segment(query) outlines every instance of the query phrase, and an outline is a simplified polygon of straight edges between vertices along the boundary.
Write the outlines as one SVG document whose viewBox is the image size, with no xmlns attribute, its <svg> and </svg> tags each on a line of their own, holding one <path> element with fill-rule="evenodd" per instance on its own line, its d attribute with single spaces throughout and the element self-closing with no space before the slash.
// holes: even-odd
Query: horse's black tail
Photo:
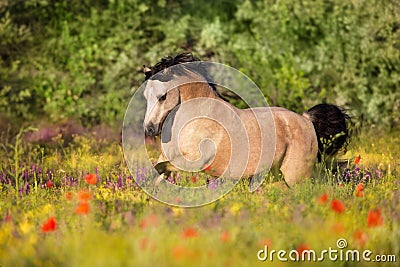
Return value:
<svg viewBox="0 0 400 267">
<path fill-rule="evenodd" d="M 322 155 L 332 156 L 336 154 L 339 150 L 343 149 L 345 150 L 349 142 L 350 132 L 349 126 L 351 125 L 351 120 L 350 115 L 346 114 L 345 110 L 334 105 L 328 104 L 318 104 L 307 111 L 304 115 L 312 121 L 315 129 L 318 141 L 318 160 L 320 161 Z"/>
</svg>

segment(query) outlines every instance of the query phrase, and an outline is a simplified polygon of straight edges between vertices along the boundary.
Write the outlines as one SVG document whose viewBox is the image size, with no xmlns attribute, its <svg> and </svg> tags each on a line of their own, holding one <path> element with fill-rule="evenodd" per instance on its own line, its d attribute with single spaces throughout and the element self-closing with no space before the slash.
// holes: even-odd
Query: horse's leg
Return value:
<svg viewBox="0 0 400 267">
<path fill-rule="evenodd" d="M 163 161 L 165 162 L 160 162 L 155 165 L 154 167 L 159 174 L 160 174 L 157 178 L 155 182 L 156 187 L 164 178 L 165 178 L 169 177 L 174 168 L 170 163 L 169 161 Z"/>
<path fill-rule="evenodd" d="M 162 162 L 158 162 L 154 167 L 159 174 L 162 174 L 167 172 L 169 168 L 170 162 L 168 161 L 164 161 Z"/>
<path fill-rule="evenodd" d="M 171 172 L 174 171 L 179 171 L 168 161 L 167 161 L 163 154 L 161 154 L 158 159 L 157 163 L 154 167 L 159 174 L 160 174 L 155 181 L 155 186 L 156 186 L 164 179 L 170 176 Z"/>
<path fill-rule="evenodd" d="M 290 187 L 302 180 L 306 178 L 310 178 L 312 175 L 312 170 L 317 158 L 316 152 L 313 150 L 311 145 L 309 146 L 306 144 L 300 142 L 298 143 L 293 143 L 289 146 L 287 150 L 280 169 L 288 186 Z"/>
<path fill-rule="evenodd" d="M 158 186 L 158 185 L 161 181 L 165 179 L 165 174 L 163 173 L 161 174 L 160 174 L 157 178 L 154 183 L 154 186 Z"/>
</svg>

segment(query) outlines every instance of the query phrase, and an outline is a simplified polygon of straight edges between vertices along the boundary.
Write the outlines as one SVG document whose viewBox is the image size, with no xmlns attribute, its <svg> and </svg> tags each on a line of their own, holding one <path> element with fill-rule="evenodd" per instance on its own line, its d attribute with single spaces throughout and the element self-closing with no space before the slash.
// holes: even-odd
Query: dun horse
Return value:
<svg viewBox="0 0 400 267">
<path fill-rule="evenodd" d="M 287 185 L 291 186 L 303 179 L 311 177 L 314 164 L 320 159 L 323 154 L 333 156 L 347 144 L 349 135 L 348 127 L 349 117 L 341 108 L 330 104 L 320 104 L 313 107 L 301 115 L 281 107 L 270 107 L 268 111 L 272 115 L 273 121 L 267 119 L 258 126 L 256 113 L 261 114 L 266 112 L 265 108 L 253 109 L 239 109 L 230 104 L 217 92 L 216 87 L 208 80 L 207 73 L 183 67 L 184 71 L 178 72 L 169 71 L 170 67 L 180 64 L 200 61 L 190 53 L 183 53 L 174 57 L 168 56 L 154 66 L 144 70 L 147 82 L 144 94 L 147 101 L 147 109 L 144 121 L 144 129 L 146 137 L 155 137 L 161 135 L 164 124 L 173 122 L 168 122 L 167 117 L 181 105 L 193 100 L 203 98 L 210 99 L 230 109 L 240 118 L 244 125 L 244 132 L 236 131 L 240 134 L 248 135 L 249 155 L 242 177 L 250 177 L 260 172 L 259 163 L 263 149 L 267 149 L 268 141 L 262 146 L 260 135 L 267 139 L 274 135 L 276 147 L 272 157 L 272 168 L 280 170 Z M 203 156 L 197 147 L 203 139 L 212 139 L 215 146 L 211 156 L 205 158 L 201 169 L 208 174 L 217 177 L 222 175 L 227 167 L 232 151 L 229 134 L 213 120 L 199 119 L 190 123 L 179 135 L 179 152 L 189 160 L 195 161 Z M 155 167 L 162 177 L 177 169 L 169 162 L 175 154 L 162 151 Z M 188 82 L 166 91 L 166 83 L 183 80 Z M 161 142 L 166 143 L 171 142 L 171 136 L 167 137 L 161 136 Z M 219 112 L 212 107 L 208 107 L 210 112 Z M 199 80 L 203 82 L 189 82 Z M 263 119 L 262 115 L 257 117 Z"/>
</svg>

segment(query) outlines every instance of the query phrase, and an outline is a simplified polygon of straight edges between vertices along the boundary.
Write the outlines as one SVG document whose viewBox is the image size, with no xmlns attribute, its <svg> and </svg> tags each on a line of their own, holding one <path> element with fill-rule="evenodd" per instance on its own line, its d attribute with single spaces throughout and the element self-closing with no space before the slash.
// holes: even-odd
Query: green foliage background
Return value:
<svg viewBox="0 0 400 267">
<path fill-rule="evenodd" d="M 369 124 L 379 124 L 386 128 L 392 128 L 400 125 L 400 0 L 307 0 L 221 1 L 191 0 L 187 1 L 115 0 L 28 0 L 24 1 L 0 0 L 0 112 L 5 116 L 24 121 L 43 119 L 54 122 L 67 118 L 80 119 L 86 126 L 102 123 L 111 125 L 120 124 L 126 107 L 133 92 L 144 81 L 140 66 L 154 64 L 163 56 L 189 50 L 193 52 L 202 59 L 225 63 L 242 71 L 257 83 L 271 104 L 282 106 L 300 112 L 316 104 L 324 101 L 333 103 L 352 109 L 352 114 Z"/>
</svg>

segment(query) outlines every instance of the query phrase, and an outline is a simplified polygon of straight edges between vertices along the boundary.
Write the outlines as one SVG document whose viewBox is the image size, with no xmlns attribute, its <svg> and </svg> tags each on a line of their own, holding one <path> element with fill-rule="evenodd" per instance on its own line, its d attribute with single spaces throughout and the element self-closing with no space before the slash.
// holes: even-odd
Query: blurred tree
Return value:
<svg viewBox="0 0 400 267">
<path fill-rule="evenodd" d="M 211 60 L 228 64 L 244 72 L 257 83 L 271 104 L 283 106 L 300 112 L 322 101 L 332 102 L 353 109 L 352 113 L 363 118 L 366 123 L 375 123 L 391 127 L 399 125 L 400 99 L 400 41 L 399 0 L 346 1 L 332 0 L 321 1 L 309 0 L 220 1 L 214 2 L 202 0 L 177 1 L 123 0 L 40 0 L 10 1 L 2 0 L 0 4 L 0 113 L 24 120 L 31 120 L 42 117 L 55 122 L 65 118 L 77 118 L 87 125 L 102 123 L 110 124 L 121 123 L 125 108 L 133 91 L 143 80 L 141 64 L 152 65 L 164 56 L 184 51 L 192 51 L 204 60 Z"/>
</svg>

